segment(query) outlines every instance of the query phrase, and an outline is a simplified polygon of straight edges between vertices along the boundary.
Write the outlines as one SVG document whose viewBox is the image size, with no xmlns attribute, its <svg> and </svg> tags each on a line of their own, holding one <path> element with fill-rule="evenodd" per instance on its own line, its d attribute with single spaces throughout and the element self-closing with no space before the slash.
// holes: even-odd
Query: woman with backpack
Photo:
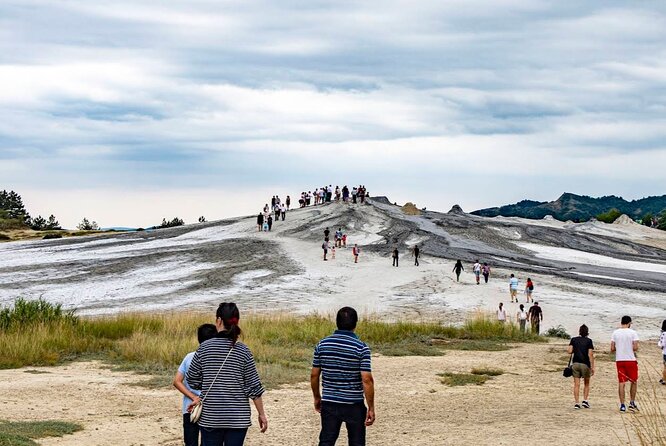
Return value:
<svg viewBox="0 0 666 446">
<path fill-rule="evenodd" d="M 530 278 L 528 277 L 527 279 L 525 291 L 527 302 L 527 303 L 534 302 L 532 296 L 533 291 L 534 289 L 534 285 Z"/>
</svg>

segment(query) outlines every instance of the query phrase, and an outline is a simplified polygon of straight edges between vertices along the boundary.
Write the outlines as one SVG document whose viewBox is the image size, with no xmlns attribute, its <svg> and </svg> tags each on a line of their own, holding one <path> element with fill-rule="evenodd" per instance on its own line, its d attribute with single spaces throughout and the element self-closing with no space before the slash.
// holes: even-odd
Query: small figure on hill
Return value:
<svg viewBox="0 0 666 446">
<path fill-rule="evenodd" d="M 271 209 L 274 209 L 276 205 L 276 196 L 273 196 L 271 200 Z"/>
<path fill-rule="evenodd" d="M 284 221 L 286 217 L 286 212 L 287 210 L 284 204 L 282 204 L 280 209 L 281 213 L 282 221 Z"/>
<path fill-rule="evenodd" d="M 328 238 L 325 238 L 324 242 L 322 243 L 323 255 L 323 260 L 325 261 L 329 260 L 327 259 L 327 255 L 329 248 L 329 242 Z"/>
<path fill-rule="evenodd" d="M 330 234 L 330 231 L 328 227 L 326 227 L 324 231 L 324 235 L 325 239 L 328 239 Z"/>
<path fill-rule="evenodd" d="M 393 261 L 392 266 L 396 267 L 400 266 L 398 265 L 399 261 L 399 252 L 397 247 L 393 249 L 392 256 Z"/>
<path fill-rule="evenodd" d="M 371 368 L 371 353 L 369 347 L 354 333 L 358 319 L 357 311 L 350 307 L 344 307 L 338 311 L 336 318 L 337 330 L 331 335 L 321 340 L 314 349 L 311 376 L 311 387 L 313 394 L 315 411 L 321 414 L 321 428 L 319 439 L 319 446 L 332 446 L 336 444 L 342 423 L 346 425 L 349 445 L 362 446 L 366 445 L 366 428 L 375 422 L 374 395 L 374 381 Z M 323 385 L 320 393 L 320 381 Z"/>
<path fill-rule="evenodd" d="M 268 219 L 266 218 L 265 217 L 264 222 L 262 228 L 264 232 L 268 232 L 269 230 Z"/>
<path fill-rule="evenodd" d="M 354 259 L 354 263 L 358 263 L 359 253 L 360 255 L 360 249 L 357 244 L 355 244 L 352 250 L 352 252 Z"/>
<path fill-rule="evenodd" d="M 519 325 L 521 333 L 525 333 L 526 329 L 526 323 L 528 318 L 528 314 L 523 304 L 519 304 L 519 310 L 517 313 L 516 318 L 519 323 Z"/>
<path fill-rule="evenodd" d="M 342 236 L 342 246 L 346 248 L 347 239 L 347 235 L 345 232 Z"/>
<path fill-rule="evenodd" d="M 503 307 L 503 303 L 500 302 L 499 305 L 497 312 L 497 320 L 501 323 L 505 323 L 506 321 L 506 311 Z"/>
<path fill-rule="evenodd" d="M 199 402 L 200 391 L 194 390 L 190 387 L 186 379 L 187 373 L 195 353 L 194 351 L 187 354 L 182 361 L 174 378 L 173 383 L 174 387 L 183 395 L 182 411 L 183 417 L 184 446 L 199 446 L 199 428 L 198 424 L 191 422 L 188 407 L 195 402 Z M 215 325 L 211 324 L 203 324 L 197 328 L 197 336 L 199 344 L 204 342 L 217 336 L 217 329 Z"/>
<path fill-rule="evenodd" d="M 664 369 L 661 373 L 661 378 L 658 383 L 666 386 L 666 320 L 665 318 L 661 325 L 661 334 L 659 337 L 659 341 L 656 346 L 661 347 L 661 352 L 664 357 Z"/>
<path fill-rule="evenodd" d="M 334 237 L 335 243 L 338 247 L 342 247 L 342 231 L 340 227 L 335 233 Z"/>
<path fill-rule="evenodd" d="M 357 199 L 358 191 L 356 187 L 353 187 L 351 194 L 352 194 L 352 203 L 355 204 L 357 203 Z"/>
<path fill-rule="evenodd" d="M 349 200 L 349 188 L 345 185 L 342 190 L 342 192 L 343 202 L 347 203 Z"/>
<path fill-rule="evenodd" d="M 286 207 L 288 211 L 290 208 L 291 200 L 289 195 L 287 195 L 286 200 Z"/>
<path fill-rule="evenodd" d="M 336 248 L 335 243 L 332 247 L 331 245 L 331 259 L 333 259 L 334 260 L 336 256 Z"/>
<path fill-rule="evenodd" d="M 269 215 L 267 221 L 268 227 L 268 231 L 271 231 L 273 222 L 273 218 L 272 215 L 273 214 Z"/>
<path fill-rule="evenodd" d="M 485 283 L 488 283 L 489 277 L 489 276 L 491 269 L 488 263 L 484 262 L 482 268 L 481 267 L 482 274 L 484 278 Z"/>
<path fill-rule="evenodd" d="M 519 281 L 518 278 L 516 278 L 514 274 L 511 274 L 510 277 L 509 286 L 511 301 L 511 303 L 513 303 L 515 299 L 516 304 L 518 301 L 517 294 L 519 285 Z"/>
<path fill-rule="evenodd" d="M 610 351 L 616 353 L 616 365 L 618 380 L 618 391 L 620 402 L 620 412 L 626 412 L 627 408 L 625 405 L 625 388 L 626 382 L 630 382 L 630 400 L 628 408 L 630 412 L 636 412 L 639 410 L 635 401 L 637 392 L 638 370 L 638 365 L 635 353 L 639 347 L 639 337 L 636 331 L 631 329 L 632 321 L 631 316 L 623 316 L 621 320 L 621 327 L 615 330 L 612 335 L 611 340 Z"/>
<path fill-rule="evenodd" d="M 264 219 L 264 215 L 261 213 L 259 213 L 257 217 L 257 219 L 258 231 L 261 232 L 263 228 Z"/>
<path fill-rule="evenodd" d="M 456 281 L 459 282 L 461 272 L 464 271 L 464 268 L 462 263 L 460 259 L 458 259 L 452 271 L 455 272 L 456 276 Z"/>
<path fill-rule="evenodd" d="M 267 214 L 269 212 L 269 208 L 268 204 L 265 204 L 263 211 L 264 214 Z"/>
<path fill-rule="evenodd" d="M 529 309 L 528 314 L 528 318 L 530 321 L 533 334 L 540 335 L 540 324 L 543 319 L 543 313 L 541 308 L 538 302 L 534 302 L 534 305 Z"/>
<path fill-rule="evenodd" d="M 579 329 L 579 336 L 571 339 L 566 351 L 572 355 L 571 364 L 573 372 L 573 393 L 575 402 L 574 409 L 580 409 L 582 404 L 579 404 L 580 396 L 580 380 L 583 379 L 584 383 L 584 387 L 582 407 L 589 409 L 590 407 L 589 401 L 590 383 L 591 376 L 595 374 L 595 368 L 594 347 L 593 342 L 589 337 L 589 330 L 586 325 L 582 325 Z"/>
<path fill-rule="evenodd" d="M 481 265 L 478 259 L 477 259 L 473 266 L 473 272 L 475 276 L 476 282 L 477 285 L 481 284 L 480 283 Z"/>
<path fill-rule="evenodd" d="M 341 196 L 341 192 L 339 186 L 336 185 L 335 192 L 335 201 L 338 202 L 340 201 Z"/>
<path fill-rule="evenodd" d="M 333 191 L 332 185 L 329 185 L 327 189 L 326 190 L 326 202 L 330 202 L 332 201 Z"/>
<path fill-rule="evenodd" d="M 413 254 L 415 261 L 415 266 L 419 266 L 419 263 L 420 249 L 418 245 L 415 245 L 413 250 Z"/>
<path fill-rule="evenodd" d="M 532 296 L 534 288 L 534 284 L 531 279 L 531 278 L 528 277 L 526 282 L 525 293 L 527 301 L 526 300 L 527 303 L 532 302 L 533 302 L 533 298 Z"/>
</svg>

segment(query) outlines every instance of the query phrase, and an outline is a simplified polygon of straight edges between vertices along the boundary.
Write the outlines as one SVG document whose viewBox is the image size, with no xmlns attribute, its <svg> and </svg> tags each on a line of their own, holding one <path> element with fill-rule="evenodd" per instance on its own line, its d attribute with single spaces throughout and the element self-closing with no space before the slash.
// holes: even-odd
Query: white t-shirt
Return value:
<svg viewBox="0 0 666 446">
<path fill-rule="evenodd" d="M 504 309 L 500 310 L 498 308 L 497 313 L 498 320 L 503 321 L 507 320 L 506 319 L 506 312 Z"/>
<path fill-rule="evenodd" d="M 662 352 L 665 356 L 666 354 L 666 332 L 662 332 L 660 336 L 660 339 L 658 345 L 662 348 Z"/>
<path fill-rule="evenodd" d="M 518 278 L 514 277 L 510 279 L 510 289 L 515 290 L 519 289 L 518 288 L 519 283 Z"/>
<path fill-rule="evenodd" d="M 636 361 L 636 357 L 633 350 L 633 342 L 639 340 L 638 334 L 635 330 L 628 328 L 622 328 L 614 330 L 611 339 L 615 344 L 616 354 L 616 361 Z"/>
<path fill-rule="evenodd" d="M 479 263 L 475 263 L 473 266 L 473 272 L 476 273 L 480 273 L 481 269 L 481 265 Z"/>
<path fill-rule="evenodd" d="M 517 313 L 518 318 L 521 320 L 527 320 L 527 312 L 523 310 Z"/>
</svg>

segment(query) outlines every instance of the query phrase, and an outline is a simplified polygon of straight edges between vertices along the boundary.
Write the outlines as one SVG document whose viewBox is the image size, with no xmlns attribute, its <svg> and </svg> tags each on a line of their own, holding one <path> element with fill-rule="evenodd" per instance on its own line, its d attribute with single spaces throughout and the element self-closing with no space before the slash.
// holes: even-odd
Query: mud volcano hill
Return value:
<svg viewBox="0 0 666 446">
<path fill-rule="evenodd" d="M 185 306 L 189 308 L 206 307 L 223 299 L 235 299 L 250 308 L 314 311 L 325 305 L 334 305 L 346 285 L 330 278 L 339 271 L 379 296 L 387 296 L 382 305 L 404 305 L 399 301 L 407 290 L 419 289 L 419 299 L 427 300 L 438 293 L 439 284 L 423 285 L 436 279 L 427 277 L 422 282 L 386 289 L 384 257 L 396 246 L 406 255 L 417 242 L 423 253 L 441 263 L 437 281 L 450 270 L 449 261 L 461 259 L 468 264 L 478 259 L 488 262 L 497 270 L 562 277 L 582 282 L 639 290 L 662 292 L 666 286 L 666 232 L 633 225 L 608 225 L 596 222 L 567 224 L 548 219 L 536 221 L 502 217 L 490 218 L 467 214 L 458 208 L 451 212 L 420 211 L 409 212 L 384 197 L 377 197 L 362 205 L 332 203 L 288 211 L 286 221 L 276 221 L 270 233 L 257 232 L 255 216 L 135 233 L 114 234 L 58 240 L 0 243 L 0 304 L 7 304 L 19 296 L 30 298 L 42 297 L 91 313 L 101 313 L 123 309 L 145 309 L 168 310 Z M 376 270 L 353 272 L 345 260 L 323 269 L 321 258 L 321 242 L 326 226 L 333 232 L 339 227 L 348 234 L 350 243 L 360 245 L 367 265 L 376 258 Z M 352 300 L 357 292 L 350 288 L 348 297 Z"/>
</svg>

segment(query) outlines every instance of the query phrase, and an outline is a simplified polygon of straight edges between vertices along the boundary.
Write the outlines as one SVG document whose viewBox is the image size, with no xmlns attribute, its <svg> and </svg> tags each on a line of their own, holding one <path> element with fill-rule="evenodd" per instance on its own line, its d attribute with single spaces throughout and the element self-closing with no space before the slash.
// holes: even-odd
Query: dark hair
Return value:
<svg viewBox="0 0 666 446">
<path fill-rule="evenodd" d="M 520 310 L 524 310 L 524 305 L 522 304 L 519 305 Z"/>
<path fill-rule="evenodd" d="M 527 281 L 531 281 L 531 277 L 530 279 L 528 276 Z"/>
<path fill-rule="evenodd" d="M 342 307 L 338 312 L 336 318 L 336 325 L 339 330 L 344 330 L 351 331 L 355 329 L 358 321 L 358 316 L 356 310 L 350 307 Z"/>
<path fill-rule="evenodd" d="M 510 277 L 514 277 L 514 276 L 513 272 L 510 276 Z"/>
<path fill-rule="evenodd" d="M 217 334 L 217 327 L 213 324 L 203 324 L 197 328 L 197 332 L 198 342 L 201 343 L 205 342 L 205 341 L 215 337 Z"/>
<path fill-rule="evenodd" d="M 238 325 L 239 319 L 239 309 L 235 303 L 221 303 L 216 312 L 216 317 L 222 320 L 224 331 L 227 332 L 234 345 L 241 334 L 241 330 Z"/>
<path fill-rule="evenodd" d="M 631 317 L 627 315 L 626 315 L 621 318 L 621 324 L 624 325 L 630 324 L 632 321 Z"/>
<path fill-rule="evenodd" d="M 666 331 L 666 318 L 662 323 L 661 331 Z"/>
<path fill-rule="evenodd" d="M 589 328 L 584 324 L 580 326 L 579 331 L 579 335 L 582 337 L 587 337 L 589 334 Z"/>
</svg>

